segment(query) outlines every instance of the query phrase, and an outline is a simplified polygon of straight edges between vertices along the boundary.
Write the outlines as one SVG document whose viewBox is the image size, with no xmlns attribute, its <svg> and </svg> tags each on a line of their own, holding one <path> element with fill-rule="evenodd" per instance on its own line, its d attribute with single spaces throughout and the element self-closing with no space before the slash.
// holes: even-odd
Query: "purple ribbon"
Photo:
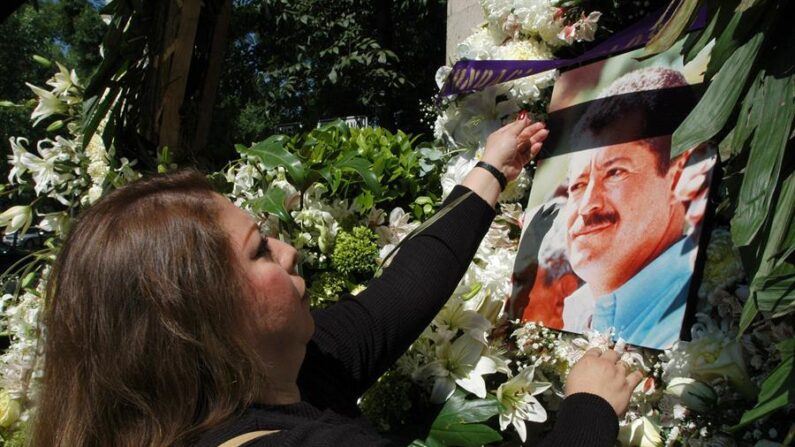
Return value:
<svg viewBox="0 0 795 447">
<path fill-rule="evenodd" d="M 569 59 L 523 61 L 505 60 L 463 60 L 456 62 L 440 92 L 441 96 L 479 91 L 489 86 L 532 75 L 554 69 L 558 69 L 590 61 L 620 52 L 625 52 L 645 45 L 657 30 L 655 26 L 663 11 L 650 15 L 627 28 L 615 34 L 597 46 L 577 57 Z M 701 7 L 689 32 L 703 27 L 706 21 L 706 9 Z"/>
</svg>

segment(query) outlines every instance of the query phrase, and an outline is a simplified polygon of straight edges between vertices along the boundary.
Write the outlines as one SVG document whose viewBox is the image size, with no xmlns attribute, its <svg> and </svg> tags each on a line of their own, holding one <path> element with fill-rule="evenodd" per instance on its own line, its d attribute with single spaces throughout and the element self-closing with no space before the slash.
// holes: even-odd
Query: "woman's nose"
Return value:
<svg viewBox="0 0 795 447">
<path fill-rule="evenodd" d="M 275 253 L 277 261 L 289 274 L 297 274 L 298 251 L 292 246 L 286 243 L 276 239 L 272 239 L 274 242 L 273 250 Z"/>
</svg>

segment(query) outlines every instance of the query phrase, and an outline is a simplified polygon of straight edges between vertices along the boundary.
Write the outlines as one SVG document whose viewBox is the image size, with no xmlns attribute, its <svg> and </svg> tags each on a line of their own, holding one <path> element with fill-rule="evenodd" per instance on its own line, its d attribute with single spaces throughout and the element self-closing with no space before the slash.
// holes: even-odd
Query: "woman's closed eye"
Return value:
<svg viewBox="0 0 795 447">
<path fill-rule="evenodd" d="M 266 236 L 261 238 L 261 239 L 255 255 L 255 258 L 271 259 L 271 253 L 269 249 Z"/>
</svg>

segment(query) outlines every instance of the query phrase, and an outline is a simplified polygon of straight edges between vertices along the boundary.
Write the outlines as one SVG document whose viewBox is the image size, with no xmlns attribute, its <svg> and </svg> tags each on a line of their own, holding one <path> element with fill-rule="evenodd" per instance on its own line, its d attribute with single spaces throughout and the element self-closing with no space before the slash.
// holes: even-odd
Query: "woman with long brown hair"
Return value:
<svg viewBox="0 0 795 447">
<path fill-rule="evenodd" d="M 404 245 L 387 270 L 354 299 L 345 299 L 326 309 L 310 312 L 304 282 L 295 269 L 298 255 L 293 247 L 272 238 L 263 238 L 250 217 L 212 189 L 204 177 L 193 170 L 158 176 L 115 190 L 84 212 L 70 233 L 55 264 L 47 289 L 45 369 L 33 440 L 36 446 L 102 446 L 221 445 L 239 445 L 253 438 L 252 445 L 389 445 L 359 415 L 355 400 L 408 348 L 443 305 L 464 273 L 495 214 L 493 207 L 505 181 L 513 179 L 539 149 L 547 134 L 542 124 L 523 118 L 496 131 L 488 140 L 482 161 L 448 197 L 447 203 L 466 195 L 449 213 Z M 545 443 L 552 445 L 613 445 L 617 431 L 617 415 L 625 411 L 630 392 L 641 378 L 637 373 L 627 376 L 615 352 L 591 352 L 572 369 L 557 426 Z"/>
</svg>

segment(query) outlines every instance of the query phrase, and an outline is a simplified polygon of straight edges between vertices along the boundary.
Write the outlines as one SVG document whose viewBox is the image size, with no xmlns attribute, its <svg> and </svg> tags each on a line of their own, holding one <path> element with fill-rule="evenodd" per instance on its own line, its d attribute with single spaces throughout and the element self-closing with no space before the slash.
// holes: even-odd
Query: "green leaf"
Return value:
<svg viewBox="0 0 795 447">
<path fill-rule="evenodd" d="M 484 422 L 499 413 L 499 405 L 497 399 L 480 399 L 466 400 L 466 393 L 459 389 L 457 389 L 445 404 L 440 413 L 434 421 L 432 425 L 432 431 L 434 428 L 441 429 L 455 424 Z"/>
<path fill-rule="evenodd" d="M 761 107 L 761 120 L 752 140 L 748 163 L 746 167 L 735 214 L 732 220 L 732 239 L 737 246 L 749 245 L 766 219 L 770 208 L 791 128 L 795 112 L 795 77 L 784 77 L 766 76 L 760 93 Z"/>
<path fill-rule="evenodd" d="M 719 33 L 710 53 L 710 57 L 705 74 L 705 80 L 711 80 L 740 46 L 747 42 L 752 35 L 765 32 L 770 27 L 771 21 L 776 19 L 776 11 L 772 8 L 755 8 L 741 13 L 735 12 L 723 27 L 719 29 Z M 732 7 L 737 1 L 730 2 L 725 6 Z M 766 19 L 766 23 L 760 23 L 761 19 Z"/>
<path fill-rule="evenodd" d="M 496 399 L 479 399 L 469 400 L 465 399 L 466 394 L 460 390 L 456 390 L 444 406 L 432 425 L 428 440 L 434 440 L 448 446 L 478 447 L 485 444 L 502 440 L 501 434 L 486 425 L 476 423 L 485 421 L 498 414 L 500 405 Z"/>
<path fill-rule="evenodd" d="M 372 169 L 372 164 L 367 160 L 360 158 L 352 158 L 343 160 L 335 164 L 336 168 L 344 170 L 351 170 L 357 173 L 363 180 L 368 189 L 378 196 L 383 191 L 376 175 Z"/>
<path fill-rule="evenodd" d="M 114 91 L 109 90 L 98 101 L 96 98 L 92 101 L 86 103 L 87 107 L 85 114 L 88 118 L 84 122 L 82 131 L 83 135 L 82 139 L 82 143 L 85 148 L 88 145 L 97 129 L 102 119 L 106 117 L 111 107 L 115 103 L 120 91 L 118 89 Z"/>
<path fill-rule="evenodd" d="M 710 41 L 714 40 L 727 25 L 733 16 L 733 5 L 722 2 L 718 2 L 714 5 L 715 11 L 710 13 L 710 18 L 706 27 L 702 30 L 689 33 L 683 45 L 682 53 L 684 54 L 683 64 L 687 64 L 693 60 L 701 50 L 703 50 Z M 708 9 L 712 9 L 713 5 L 709 4 Z"/>
<path fill-rule="evenodd" d="M 732 137 L 725 140 L 725 147 L 721 148 L 722 152 L 727 155 L 726 160 L 730 156 L 739 154 L 744 150 L 746 143 L 750 138 L 758 125 L 762 117 L 761 112 L 763 99 L 760 95 L 764 93 L 763 90 L 764 70 L 759 72 L 749 88 L 743 101 L 737 120 L 735 128 L 731 131 Z"/>
<path fill-rule="evenodd" d="M 499 432 L 484 424 L 457 424 L 441 429 L 432 429 L 429 438 L 436 440 L 447 446 L 476 447 L 480 447 L 486 444 L 501 441 L 502 437 Z"/>
<path fill-rule="evenodd" d="M 758 308 L 756 303 L 756 299 L 749 298 L 745 303 L 742 311 L 739 323 L 738 334 L 738 340 L 742 334 L 748 329 L 755 318 L 758 314 Z"/>
<path fill-rule="evenodd" d="M 755 299 L 758 307 L 761 311 L 775 313 L 780 312 L 782 307 L 790 307 L 795 300 L 795 266 L 787 262 L 776 267 L 768 273 L 760 269 L 761 273 L 756 275 L 750 285 L 751 296 Z M 795 310 L 790 308 L 789 311 Z"/>
<path fill-rule="evenodd" d="M 254 211 L 260 213 L 265 212 L 277 216 L 282 222 L 288 222 L 292 219 L 285 206 L 285 192 L 278 188 L 269 188 L 262 197 L 244 202 Z"/>
<path fill-rule="evenodd" d="M 777 347 L 781 353 L 782 359 L 781 363 L 775 368 L 771 372 L 763 382 L 759 393 L 757 405 L 744 413 L 739 423 L 729 430 L 736 431 L 762 418 L 783 407 L 795 402 L 795 369 L 793 368 L 795 360 L 793 353 L 795 349 L 795 337 L 781 343 Z"/>
<path fill-rule="evenodd" d="M 671 2 L 666 11 L 655 26 L 660 28 L 649 41 L 645 47 L 643 57 L 649 56 L 663 52 L 672 47 L 695 17 L 695 12 L 700 4 L 700 0 L 682 0 L 677 2 Z M 662 20 L 668 16 L 668 11 L 675 6 L 675 9 L 668 20 L 662 25 Z"/>
<path fill-rule="evenodd" d="M 760 32 L 735 52 L 721 69 L 719 75 L 709 86 L 703 97 L 672 136 L 672 159 L 689 149 L 708 140 L 717 134 L 724 126 L 733 111 L 743 89 L 764 38 L 764 33 Z"/>
<path fill-rule="evenodd" d="M 287 151 L 284 147 L 284 143 L 287 137 L 282 135 L 274 135 L 261 142 L 249 148 L 240 153 L 257 157 L 263 163 L 267 169 L 274 169 L 278 167 L 283 167 L 286 171 L 292 183 L 302 190 L 306 176 L 303 164 L 299 158 Z"/>
<path fill-rule="evenodd" d="M 761 1 L 762 2 L 766 1 L 764 0 L 742 0 L 740 4 L 737 8 L 736 11 L 738 12 L 742 12 L 752 7 L 757 3 Z"/>
</svg>

